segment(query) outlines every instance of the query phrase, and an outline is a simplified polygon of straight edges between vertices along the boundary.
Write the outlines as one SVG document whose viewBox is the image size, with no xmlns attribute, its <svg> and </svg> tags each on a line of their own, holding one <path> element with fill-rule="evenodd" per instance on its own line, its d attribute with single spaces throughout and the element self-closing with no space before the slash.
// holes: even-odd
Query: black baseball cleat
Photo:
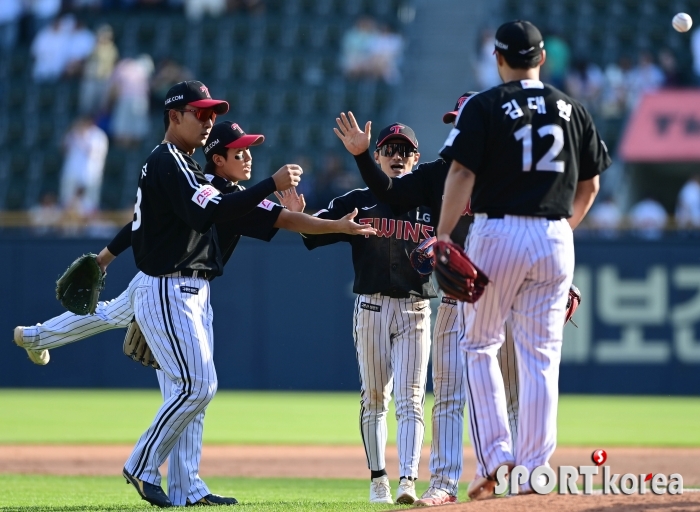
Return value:
<svg viewBox="0 0 700 512">
<path fill-rule="evenodd" d="M 224 497 L 214 494 L 209 494 L 203 497 L 195 503 L 191 503 L 187 498 L 186 506 L 216 506 L 235 505 L 239 502 L 234 498 L 230 497 Z"/>
<path fill-rule="evenodd" d="M 131 483 L 135 487 L 141 498 L 151 504 L 162 508 L 171 507 L 173 506 L 170 500 L 161 487 L 144 481 L 137 478 L 132 475 L 124 468 L 123 471 L 123 475 L 127 481 L 127 484 Z"/>
</svg>

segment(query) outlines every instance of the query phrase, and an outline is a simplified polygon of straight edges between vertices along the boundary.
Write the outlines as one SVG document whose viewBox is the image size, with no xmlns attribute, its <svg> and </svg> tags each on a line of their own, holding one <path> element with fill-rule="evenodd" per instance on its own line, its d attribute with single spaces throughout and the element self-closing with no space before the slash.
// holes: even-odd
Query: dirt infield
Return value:
<svg viewBox="0 0 700 512">
<path fill-rule="evenodd" d="M 363 447 L 359 446 L 226 446 L 204 445 L 200 474 L 204 476 L 253 477 L 339 478 L 367 478 L 368 474 Z M 0 446 L 0 473 L 75 475 L 119 475 L 132 446 L 9 446 Z M 474 503 L 450 506 L 449 510 L 494 511 L 506 508 L 511 511 L 555 510 L 566 511 L 610 511 L 614 510 L 647 511 L 700 511 L 700 492 L 687 492 L 681 496 L 573 496 L 526 496 Z M 667 449 L 653 448 L 606 448 L 608 455 L 607 463 L 615 474 L 681 473 L 686 487 L 700 487 L 700 448 Z M 559 448 L 551 461 L 552 466 L 569 465 L 591 465 L 590 458 L 593 448 Z M 473 454 L 468 447 L 465 453 L 464 486 L 472 476 L 475 463 Z M 387 454 L 387 469 L 395 480 L 398 465 L 395 448 L 390 447 Z M 419 477 L 423 481 L 429 480 L 428 463 L 430 450 L 424 447 Z M 600 476 L 593 480 L 600 485 Z"/>
</svg>

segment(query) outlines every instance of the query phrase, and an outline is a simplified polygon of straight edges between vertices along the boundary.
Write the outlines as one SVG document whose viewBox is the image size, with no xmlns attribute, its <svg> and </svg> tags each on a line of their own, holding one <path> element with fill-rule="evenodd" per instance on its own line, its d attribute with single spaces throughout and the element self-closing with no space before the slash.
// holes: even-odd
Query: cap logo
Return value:
<svg viewBox="0 0 700 512">
<path fill-rule="evenodd" d="M 216 140 L 212 142 L 204 148 L 204 152 L 206 153 L 208 152 L 219 143 L 219 139 L 216 139 Z"/>
<path fill-rule="evenodd" d="M 535 48 L 534 46 L 524 50 L 520 50 L 519 53 L 523 55 L 524 55 L 534 50 Z"/>
<path fill-rule="evenodd" d="M 458 109 L 462 107 L 462 106 L 468 99 L 468 97 L 466 96 L 462 96 L 464 97 L 459 98 L 458 103 Z"/>
<path fill-rule="evenodd" d="M 210 94 L 207 87 L 203 85 L 200 87 L 200 91 L 204 93 L 205 94 L 207 98 L 211 98 Z"/>
<path fill-rule="evenodd" d="M 179 101 L 184 99 L 184 95 L 177 95 L 179 96 L 174 96 L 170 98 L 166 99 L 165 104 L 166 105 L 170 103 L 175 101 Z"/>
<path fill-rule="evenodd" d="M 390 131 L 394 134 L 399 134 L 404 127 L 405 129 L 405 126 L 398 124 L 391 127 L 390 126 Z"/>
<path fill-rule="evenodd" d="M 232 130 L 241 132 L 243 131 L 237 123 L 233 123 L 232 122 L 231 127 Z"/>
<path fill-rule="evenodd" d="M 509 46 L 509 45 L 497 40 L 496 39 L 495 46 L 496 46 L 502 49 L 507 50 L 508 50 Z"/>
</svg>

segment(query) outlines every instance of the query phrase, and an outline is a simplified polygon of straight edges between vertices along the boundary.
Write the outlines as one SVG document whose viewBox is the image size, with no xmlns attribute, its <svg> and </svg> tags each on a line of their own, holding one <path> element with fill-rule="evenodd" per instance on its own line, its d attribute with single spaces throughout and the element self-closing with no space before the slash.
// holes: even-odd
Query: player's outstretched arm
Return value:
<svg viewBox="0 0 700 512">
<path fill-rule="evenodd" d="M 287 164 L 278 170 L 273 176 L 258 183 L 252 187 L 234 194 L 227 194 L 223 195 L 211 218 L 213 222 L 217 223 L 232 220 L 243 216 L 248 213 L 269 195 L 276 191 L 282 190 L 286 190 L 299 184 L 303 171 L 300 166 L 293 164 Z"/>
<path fill-rule="evenodd" d="M 454 160 L 451 165 L 444 187 L 444 196 L 437 233 L 438 240 L 448 242 L 452 241 L 450 236 L 458 222 L 464 210 L 464 205 L 469 203 L 475 180 L 475 175 L 471 170 Z"/>
<path fill-rule="evenodd" d="M 335 118 L 339 128 L 333 128 L 334 132 L 340 139 L 343 143 L 346 149 L 353 155 L 359 155 L 368 150 L 370 145 L 371 131 L 371 121 L 366 122 L 364 131 L 360 129 L 352 111 L 346 115 L 343 111 L 339 118 Z"/>
<path fill-rule="evenodd" d="M 376 230 L 369 225 L 363 224 L 358 224 L 353 221 L 358 212 L 357 208 L 340 219 L 336 220 L 323 219 L 300 213 L 285 210 L 281 212 L 274 227 L 285 229 L 295 232 L 314 235 L 337 233 L 352 235 L 376 235 Z"/>
<path fill-rule="evenodd" d="M 590 179 L 578 182 L 573 203 L 573 215 L 568 220 L 570 226 L 573 230 L 578 226 L 585 216 L 592 205 L 600 187 L 599 182 L 599 174 Z"/>
</svg>

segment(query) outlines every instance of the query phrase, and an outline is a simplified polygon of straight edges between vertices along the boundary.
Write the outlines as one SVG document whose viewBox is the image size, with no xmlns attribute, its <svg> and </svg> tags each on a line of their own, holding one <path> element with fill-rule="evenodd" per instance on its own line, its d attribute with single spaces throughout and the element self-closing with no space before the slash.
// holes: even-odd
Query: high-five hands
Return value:
<svg viewBox="0 0 700 512">
<path fill-rule="evenodd" d="M 336 120 L 339 128 L 333 128 L 334 132 L 343 143 L 346 149 L 353 155 L 360 155 L 369 148 L 371 135 L 371 121 L 367 121 L 365 125 L 364 131 L 361 130 L 352 112 L 346 115 L 343 111 Z"/>
<path fill-rule="evenodd" d="M 376 235 L 376 229 L 368 224 L 359 224 L 354 222 L 353 220 L 358 213 L 357 207 L 354 210 L 335 222 L 338 223 L 338 232 L 345 233 L 351 235 L 363 235 L 367 236 L 372 235 Z"/>
<path fill-rule="evenodd" d="M 299 184 L 303 171 L 301 167 L 295 164 L 286 164 L 277 171 L 272 177 L 275 183 L 276 190 L 286 190 L 292 187 L 295 187 Z"/>
<path fill-rule="evenodd" d="M 301 213 L 304 211 L 306 204 L 303 194 L 297 194 L 296 188 L 292 188 L 278 192 L 276 190 L 274 193 L 281 205 L 288 209 L 289 211 Z"/>
</svg>

